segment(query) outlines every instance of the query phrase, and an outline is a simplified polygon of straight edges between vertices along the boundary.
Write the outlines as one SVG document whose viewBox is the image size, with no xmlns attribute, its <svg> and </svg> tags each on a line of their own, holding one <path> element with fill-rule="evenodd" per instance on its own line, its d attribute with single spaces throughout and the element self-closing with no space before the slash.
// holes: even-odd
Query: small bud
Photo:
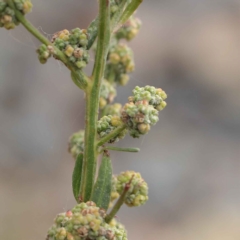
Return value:
<svg viewBox="0 0 240 240">
<path fill-rule="evenodd" d="M 141 123 L 143 124 L 139 124 L 138 127 L 138 129 L 141 134 L 145 134 L 149 132 L 150 128 L 151 128 L 149 124 Z"/>
<path fill-rule="evenodd" d="M 65 53 L 68 57 L 72 56 L 73 52 L 74 52 L 74 48 L 72 46 L 68 45 L 66 48 Z"/>
<path fill-rule="evenodd" d="M 92 201 L 89 201 L 85 203 L 87 204 L 85 205 L 90 206 L 94 206 L 95 208 L 96 205 L 97 204 Z"/>
<path fill-rule="evenodd" d="M 66 213 L 66 217 L 70 217 L 68 218 L 72 217 L 73 213 L 71 211 L 67 211 Z"/>
<path fill-rule="evenodd" d="M 74 57 L 79 58 L 81 58 L 82 57 L 84 52 L 82 48 L 77 48 L 76 50 L 75 48 L 73 55 L 74 53 Z"/>
<path fill-rule="evenodd" d="M 108 82 L 108 81 L 104 79 L 102 82 L 102 83 L 100 91 L 100 101 L 99 105 L 100 109 L 102 109 L 108 104 L 112 102 L 113 102 L 113 101 L 116 96 L 116 90 L 113 85 Z"/>
<path fill-rule="evenodd" d="M 110 62 L 113 64 L 118 64 L 120 61 L 120 56 L 116 53 L 111 53 L 109 57 Z"/>
<path fill-rule="evenodd" d="M 113 116 L 109 115 L 101 118 L 98 122 L 97 131 L 100 137 L 103 137 L 107 135 L 112 131 L 118 127 L 118 126 L 122 124 L 122 123 L 121 119 L 117 116 Z M 118 140 L 123 138 L 126 134 L 126 130 L 123 130 L 119 135 L 110 140 L 109 143 L 113 143 L 118 141 Z"/>
<path fill-rule="evenodd" d="M 76 65 L 79 69 L 82 69 L 86 67 L 86 63 L 83 61 L 78 61 L 77 60 Z"/>
<path fill-rule="evenodd" d="M 69 152 L 70 152 L 74 159 L 76 159 L 79 154 L 84 151 L 84 131 L 82 130 L 80 131 L 75 133 L 70 137 L 68 147 Z"/>
<path fill-rule="evenodd" d="M 117 116 L 113 116 L 111 119 L 111 125 L 115 127 L 117 127 L 121 125 L 122 123 L 121 119 L 119 119 L 121 118 Z"/>
<path fill-rule="evenodd" d="M 168 104 L 164 101 L 162 102 L 161 103 L 161 104 L 156 107 L 158 108 L 155 108 L 159 111 L 162 111 L 167 105 Z"/>
<path fill-rule="evenodd" d="M 88 229 L 87 228 L 83 226 L 83 227 L 78 228 L 77 231 L 80 237 L 87 237 L 88 233 Z"/>
</svg>

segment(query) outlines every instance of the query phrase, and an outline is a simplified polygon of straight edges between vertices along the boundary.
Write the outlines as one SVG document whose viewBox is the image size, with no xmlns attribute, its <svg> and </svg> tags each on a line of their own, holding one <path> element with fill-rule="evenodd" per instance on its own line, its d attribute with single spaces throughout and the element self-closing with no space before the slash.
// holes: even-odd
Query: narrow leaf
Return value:
<svg viewBox="0 0 240 240">
<path fill-rule="evenodd" d="M 97 206 L 106 210 L 107 210 L 110 202 L 111 191 L 112 185 L 112 166 L 110 158 L 105 154 L 104 153 L 102 160 L 99 170 L 98 177 L 94 187 L 94 189 L 92 197 L 92 201 L 94 201 L 97 205 Z"/>
<path fill-rule="evenodd" d="M 81 201 L 80 200 L 80 193 L 81 179 L 82 173 L 83 159 L 83 155 L 84 154 L 80 153 L 77 158 L 75 164 L 74 170 L 72 176 L 72 186 L 73 194 L 77 202 Z"/>
<path fill-rule="evenodd" d="M 142 2 L 144 0 L 132 0 L 128 6 L 126 8 L 122 14 L 120 18 L 120 21 L 119 22 L 121 25 L 125 23 L 136 10 Z"/>
</svg>

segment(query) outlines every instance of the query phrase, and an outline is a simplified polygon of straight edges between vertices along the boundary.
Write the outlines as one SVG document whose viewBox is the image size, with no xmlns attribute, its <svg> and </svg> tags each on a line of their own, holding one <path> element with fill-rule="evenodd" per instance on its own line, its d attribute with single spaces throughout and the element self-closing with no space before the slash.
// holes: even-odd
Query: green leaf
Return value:
<svg viewBox="0 0 240 240">
<path fill-rule="evenodd" d="M 72 186 L 73 194 L 77 202 L 79 202 L 80 192 L 81 181 L 82 173 L 83 159 L 83 155 L 84 154 L 80 153 L 77 158 L 75 164 L 75 165 L 72 176 Z"/>
<path fill-rule="evenodd" d="M 99 170 L 98 177 L 94 187 L 92 198 L 92 202 L 93 200 L 97 205 L 97 206 L 106 210 L 107 210 L 110 202 L 111 193 L 112 185 L 112 166 L 111 161 L 108 155 L 104 154 L 102 160 Z"/>
</svg>

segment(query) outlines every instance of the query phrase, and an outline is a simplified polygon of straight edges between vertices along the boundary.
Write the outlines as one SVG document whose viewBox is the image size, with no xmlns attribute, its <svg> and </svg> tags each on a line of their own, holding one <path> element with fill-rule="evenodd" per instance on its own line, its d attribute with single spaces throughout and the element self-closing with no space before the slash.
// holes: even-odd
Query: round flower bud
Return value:
<svg viewBox="0 0 240 240">
<path fill-rule="evenodd" d="M 40 62 L 40 63 L 45 64 L 47 61 L 49 57 L 50 59 L 51 55 L 51 54 L 48 47 L 44 44 L 43 44 L 38 48 L 37 52 L 38 54 L 38 58 Z"/>
<path fill-rule="evenodd" d="M 112 105 L 107 105 L 105 109 L 104 110 L 104 115 L 120 116 L 121 116 L 121 113 L 122 105 L 118 103 L 116 103 Z"/>
<path fill-rule="evenodd" d="M 132 73 L 135 67 L 133 56 L 133 53 L 131 49 L 125 45 L 115 42 L 117 43 L 113 44 L 109 51 L 108 57 L 108 61 L 106 69 L 106 79 L 111 79 L 111 82 L 113 82 L 119 85 L 126 85 L 129 79 L 128 73 Z"/>
<path fill-rule="evenodd" d="M 19 24 L 19 22 L 16 17 L 15 14 L 14 10 L 10 7 L 6 1 L 0 0 L 0 27 L 3 27 L 8 30 L 11 29 L 15 28 L 15 26 Z M 18 10 L 24 15 L 31 11 L 32 7 L 32 4 L 30 0 L 13 0 L 13 2 L 17 10 Z"/>
<path fill-rule="evenodd" d="M 119 29 L 115 35 L 117 39 L 125 39 L 129 41 L 131 40 L 137 35 L 142 24 L 140 20 L 140 19 L 137 18 L 133 16 L 131 16 L 127 22 Z"/>
<path fill-rule="evenodd" d="M 110 0 L 110 10 L 111 16 L 118 11 L 120 2 L 122 1 L 120 0 L 121 1 L 117 0 Z"/>
<path fill-rule="evenodd" d="M 56 217 L 54 225 L 48 230 L 47 240 L 85 240 L 89 239 L 94 240 L 127 240 L 127 236 L 125 228 L 119 223 L 114 220 L 108 224 L 105 222 L 104 218 L 106 214 L 105 210 L 98 208 L 94 202 L 90 202 L 78 204 L 71 210 L 72 214 L 71 216 L 68 216 L 67 212 L 60 214 Z"/>
<path fill-rule="evenodd" d="M 164 100 L 167 96 L 165 92 L 161 89 L 157 89 L 154 87 L 148 86 L 141 88 L 137 86 L 133 91 L 134 95 L 129 97 L 129 103 L 125 104 L 122 110 L 121 117 L 123 122 L 128 126 L 129 132 L 132 137 L 137 138 L 144 134 L 148 133 L 151 127 L 157 123 L 159 119 L 158 116 L 158 112 L 164 109 L 167 105 Z"/>
<path fill-rule="evenodd" d="M 117 116 L 113 116 L 109 115 L 101 118 L 98 122 L 97 127 L 97 131 L 99 135 L 100 139 L 101 138 L 108 135 L 109 134 L 115 129 L 122 124 L 121 118 Z M 126 130 L 124 130 L 115 137 L 109 141 L 109 143 L 113 143 L 119 141 L 119 139 L 120 139 L 124 138 L 126 134 Z"/>
<path fill-rule="evenodd" d="M 147 202 L 148 198 L 148 186 L 147 184 L 141 176 L 140 173 L 137 173 L 133 171 L 126 171 L 117 176 L 116 189 L 119 194 L 121 194 L 125 188 L 126 184 L 130 184 L 130 187 L 127 193 L 125 200 L 125 204 L 131 207 L 135 206 L 139 206 L 144 204 Z"/>
<path fill-rule="evenodd" d="M 100 109 L 102 109 L 108 104 L 112 102 L 113 102 L 114 99 L 116 95 L 116 91 L 113 85 L 110 84 L 107 80 L 103 80 L 101 87 L 100 94 Z"/>
<path fill-rule="evenodd" d="M 84 151 L 84 130 L 82 130 L 80 131 L 75 133 L 70 137 L 68 147 L 69 152 L 70 152 L 74 159 L 76 159 L 78 155 Z"/>
<path fill-rule="evenodd" d="M 66 29 L 56 33 L 53 37 L 52 39 L 52 43 L 58 48 L 68 57 L 69 61 L 73 63 L 76 67 L 80 69 L 85 68 L 89 61 L 89 51 L 87 50 L 88 38 L 87 34 L 85 29 L 81 29 L 77 28 L 70 31 L 66 30 Z"/>
</svg>

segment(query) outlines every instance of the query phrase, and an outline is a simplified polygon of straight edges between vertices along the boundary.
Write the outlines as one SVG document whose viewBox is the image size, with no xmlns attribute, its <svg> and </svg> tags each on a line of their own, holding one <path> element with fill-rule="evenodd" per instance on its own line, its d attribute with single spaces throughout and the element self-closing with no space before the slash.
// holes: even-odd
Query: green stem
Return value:
<svg viewBox="0 0 240 240">
<path fill-rule="evenodd" d="M 140 149 L 138 148 L 123 148 L 115 147 L 108 146 L 104 147 L 105 149 L 110 150 L 124 152 L 128 152 L 135 153 L 140 151 Z"/>
<path fill-rule="evenodd" d="M 132 0 L 131 2 L 126 8 L 120 18 L 119 23 L 121 25 L 125 23 L 136 10 L 142 2 L 144 0 Z"/>
<path fill-rule="evenodd" d="M 78 76 L 80 70 L 71 63 L 63 52 L 56 47 L 43 35 L 28 21 L 20 11 L 16 9 L 14 2 L 11 0 L 7 0 L 7 2 L 9 5 L 14 11 L 17 18 L 19 22 L 21 22 L 24 27 L 34 36 L 41 42 L 47 46 L 52 46 L 54 50 L 54 55 L 60 60 L 68 67 L 70 71 L 74 72 L 78 72 Z M 81 76 L 82 74 L 82 78 L 77 81 L 80 81 L 76 85 L 80 87 L 81 89 L 85 89 L 88 83 L 87 78 L 88 80 L 87 75 L 86 77 L 82 71 Z"/>
<path fill-rule="evenodd" d="M 97 144 L 98 148 L 99 147 L 110 141 L 110 140 L 118 135 L 124 130 L 126 129 L 126 125 L 124 124 L 121 125 L 114 130 L 104 137 L 103 137 L 100 139 L 99 140 Z"/>
<path fill-rule="evenodd" d="M 131 180 L 126 184 L 122 193 L 120 197 L 110 212 L 105 218 L 106 223 L 112 222 L 111 221 L 115 216 L 116 214 L 124 203 L 127 193 L 130 188 L 132 180 L 134 176 L 132 176 Z"/>
<path fill-rule="evenodd" d="M 100 89 L 102 80 L 104 76 L 106 61 L 110 39 L 110 12 L 109 1 L 103 0 L 99 0 L 99 18 L 98 37 L 98 41 L 94 67 L 91 82 L 88 87 L 86 93 L 86 116 L 85 139 L 85 146 L 83 168 L 83 175 L 81 189 L 81 196 L 83 201 L 87 201 L 91 198 L 96 172 L 97 150 L 97 123 L 98 119 L 99 97 Z"/>
</svg>

